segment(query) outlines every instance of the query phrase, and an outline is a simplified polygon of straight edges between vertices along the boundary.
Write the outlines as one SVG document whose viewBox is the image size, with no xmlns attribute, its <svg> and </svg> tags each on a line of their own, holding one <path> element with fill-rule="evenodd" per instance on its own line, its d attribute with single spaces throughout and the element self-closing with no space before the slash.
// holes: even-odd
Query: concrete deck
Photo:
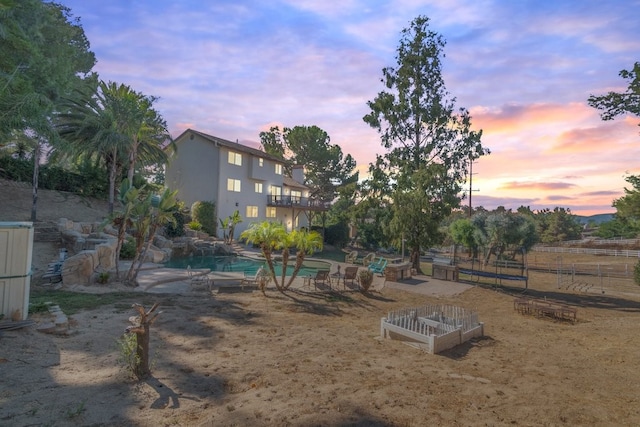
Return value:
<svg viewBox="0 0 640 427">
<path fill-rule="evenodd" d="M 161 267 L 157 265 L 150 264 L 143 267 L 138 276 L 139 290 L 151 293 L 166 293 L 179 294 L 200 293 L 208 290 L 206 285 L 202 283 L 194 283 L 192 286 L 186 270 Z M 394 289 L 426 295 L 434 295 L 450 296 L 459 294 L 474 286 L 465 284 L 434 279 L 429 276 L 415 276 L 410 279 L 399 282 L 391 282 L 378 275 L 374 275 L 374 280 L 371 289 L 379 291 L 385 288 Z M 233 285 L 239 285 L 242 276 L 236 273 L 212 272 L 206 269 L 202 270 L 194 269 L 193 274 L 208 274 L 213 280 L 213 285 L 210 289 L 215 293 L 222 287 L 227 290 Z M 290 289 L 303 289 L 305 276 L 297 276 Z M 342 272 L 347 264 L 341 263 L 332 263 L 332 272 L 337 271 L 337 265 L 341 266 Z M 339 290 L 343 289 L 342 284 L 336 285 L 332 288 Z M 272 283 L 267 288 L 274 288 Z M 216 278 L 221 279 L 216 284 Z"/>
</svg>

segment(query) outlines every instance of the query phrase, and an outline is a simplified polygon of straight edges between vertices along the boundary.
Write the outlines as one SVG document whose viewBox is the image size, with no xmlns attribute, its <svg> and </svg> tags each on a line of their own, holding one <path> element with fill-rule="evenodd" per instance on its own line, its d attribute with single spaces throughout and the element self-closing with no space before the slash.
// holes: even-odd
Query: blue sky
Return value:
<svg viewBox="0 0 640 427">
<path fill-rule="evenodd" d="M 333 142 L 355 158 L 362 176 L 377 153 L 384 152 L 376 132 L 361 120 L 368 112 L 366 103 L 382 90 L 382 68 L 395 65 L 395 53 L 401 33 L 418 14 L 430 17 L 430 28 L 446 40 L 443 74 L 448 91 L 472 114 L 475 129 L 483 129 L 483 144 L 493 152 L 474 165 L 473 205 L 493 209 L 499 205 L 514 209 L 523 204 L 534 209 L 565 207 L 578 214 L 613 212 L 611 202 L 622 195 L 627 174 L 640 174 L 640 118 L 623 117 L 607 122 L 601 121 L 597 111 L 587 105 L 588 95 L 625 90 L 626 84 L 617 74 L 640 60 L 640 0 L 529 0 L 406 0 L 392 1 L 339 0 L 203 1 L 129 0 L 58 0 L 78 16 L 98 60 L 95 69 L 103 80 L 129 84 L 134 90 L 161 98 L 156 105 L 175 137 L 188 128 L 258 147 L 260 132 L 274 126 L 316 125 L 328 132 Z"/>
</svg>

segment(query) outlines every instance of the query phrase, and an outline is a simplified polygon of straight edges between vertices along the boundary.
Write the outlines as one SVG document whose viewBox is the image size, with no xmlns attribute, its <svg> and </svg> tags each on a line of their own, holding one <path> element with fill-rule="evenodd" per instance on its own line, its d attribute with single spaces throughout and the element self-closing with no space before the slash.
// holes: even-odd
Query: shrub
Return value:
<svg viewBox="0 0 640 427">
<path fill-rule="evenodd" d="M 202 230 L 212 236 L 215 236 L 217 232 L 217 228 L 215 208 L 215 203 L 206 201 L 197 201 L 191 206 L 192 218 L 193 220 L 199 222 L 202 226 Z"/>
<path fill-rule="evenodd" d="M 369 288 L 370 288 L 373 281 L 373 273 L 368 269 L 360 269 L 358 273 L 358 276 L 359 282 L 363 292 L 368 292 Z"/>
<path fill-rule="evenodd" d="M 202 224 L 197 221 L 193 220 L 188 223 L 188 228 L 192 230 L 199 231 L 202 229 Z"/>
<path fill-rule="evenodd" d="M 126 260 L 130 260 L 133 259 L 136 253 L 136 244 L 134 239 L 130 237 L 124 242 L 123 243 L 120 252 L 120 259 Z"/>
<path fill-rule="evenodd" d="M 184 235 L 184 226 L 187 221 L 189 213 L 185 212 L 184 202 L 178 202 L 177 208 L 173 215 L 175 220 L 175 224 L 169 222 L 165 227 L 165 231 L 166 237 L 171 238 L 180 237 Z"/>
</svg>

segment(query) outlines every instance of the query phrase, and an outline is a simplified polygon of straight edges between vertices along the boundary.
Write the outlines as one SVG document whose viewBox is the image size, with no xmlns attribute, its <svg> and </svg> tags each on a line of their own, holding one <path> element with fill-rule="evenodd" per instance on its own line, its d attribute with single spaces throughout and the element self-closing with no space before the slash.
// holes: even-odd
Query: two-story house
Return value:
<svg viewBox="0 0 640 427">
<path fill-rule="evenodd" d="M 252 223 L 268 220 L 282 223 L 289 231 L 308 226 L 310 212 L 327 210 L 328 206 L 323 203 L 315 203 L 309 200 L 309 190 L 304 184 L 304 170 L 302 166 L 293 166 L 291 176 L 285 175 L 285 161 L 254 148 L 188 129 L 175 139 L 176 151 L 170 158 L 166 168 L 165 177 L 165 184 L 173 190 L 178 190 L 178 198 L 188 206 L 197 201 L 208 201 L 216 203 L 217 219 L 224 219 L 238 210 L 244 221 L 236 226 L 236 237 Z"/>
</svg>

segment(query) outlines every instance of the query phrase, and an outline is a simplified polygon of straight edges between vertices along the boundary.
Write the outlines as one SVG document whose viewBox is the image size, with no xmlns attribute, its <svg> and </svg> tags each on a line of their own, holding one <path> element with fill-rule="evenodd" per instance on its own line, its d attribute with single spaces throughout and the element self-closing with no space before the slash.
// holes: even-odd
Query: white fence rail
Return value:
<svg viewBox="0 0 640 427">
<path fill-rule="evenodd" d="M 599 255 L 632 258 L 640 258 L 640 250 L 605 249 L 589 248 L 564 247 L 534 246 L 532 249 L 533 252 L 564 253 L 583 254 Z"/>
</svg>

